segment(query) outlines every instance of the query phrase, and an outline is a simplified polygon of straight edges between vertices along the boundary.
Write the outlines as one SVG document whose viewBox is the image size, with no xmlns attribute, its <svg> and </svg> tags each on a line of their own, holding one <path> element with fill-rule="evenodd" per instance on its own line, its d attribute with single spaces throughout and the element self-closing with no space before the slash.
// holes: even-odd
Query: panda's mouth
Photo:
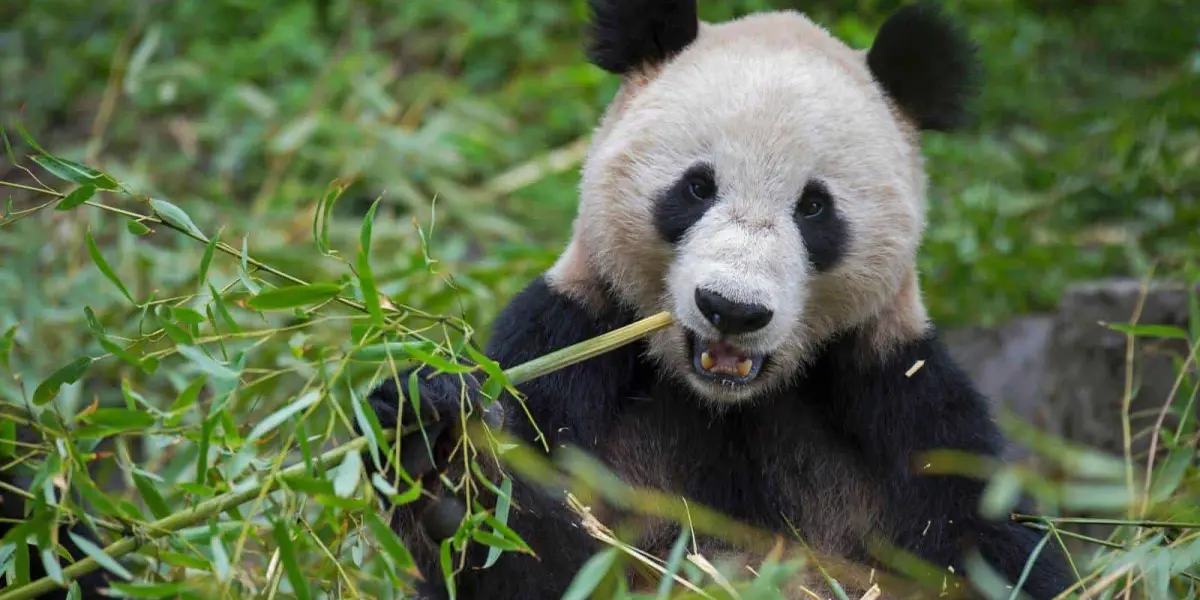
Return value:
<svg viewBox="0 0 1200 600">
<path fill-rule="evenodd" d="M 713 381 L 740 384 L 748 383 L 756 379 L 761 372 L 766 357 L 763 353 L 746 350 L 738 347 L 726 340 L 702 340 L 695 333 L 688 331 L 687 340 L 692 359 L 693 370 L 702 377 Z"/>
</svg>

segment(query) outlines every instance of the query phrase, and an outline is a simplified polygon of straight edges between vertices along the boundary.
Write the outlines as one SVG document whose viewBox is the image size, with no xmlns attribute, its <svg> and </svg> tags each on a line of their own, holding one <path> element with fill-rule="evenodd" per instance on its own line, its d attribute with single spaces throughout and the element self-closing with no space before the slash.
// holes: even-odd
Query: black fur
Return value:
<svg viewBox="0 0 1200 600">
<path fill-rule="evenodd" d="M 673 184 L 661 193 L 654 206 L 655 227 L 662 239 L 673 245 L 678 244 L 690 228 L 701 219 L 719 196 L 719 188 L 715 172 L 710 165 L 702 163 L 691 167 Z M 691 192 L 689 186 L 695 180 L 699 180 L 713 182 L 716 197 L 709 199 L 696 198 Z"/>
<path fill-rule="evenodd" d="M 921 475 L 912 463 L 925 450 L 948 447 L 998 457 L 1002 441 L 985 402 L 931 334 L 907 345 L 886 361 L 860 343 L 861 335 L 850 333 L 829 343 L 794 386 L 750 405 L 732 407 L 717 416 L 685 386 L 662 376 L 640 356 L 641 345 L 635 344 L 520 386 L 532 415 L 555 449 L 570 442 L 592 452 L 633 483 L 658 487 L 685 496 L 751 524 L 788 535 L 792 523 L 819 549 L 837 549 L 850 557 L 873 564 L 870 549 L 852 524 L 873 522 L 872 531 L 938 565 L 964 573 L 963 552 L 973 542 L 1000 572 L 1015 582 L 1039 537 L 1019 524 L 987 522 L 975 515 L 984 483 L 967 478 Z M 457 580 L 460 598 L 557 598 L 597 546 L 557 498 L 518 481 L 513 485 L 518 507 L 510 513 L 510 523 L 539 555 L 538 559 L 506 552 L 492 569 L 464 569 Z M 487 352 L 508 367 L 629 322 L 631 315 L 619 309 L 594 316 L 538 279 L 514 299 L 496 323 Z M 1048 598 L 1070 584 L 1061 557 L 1048 545 L 1024 587 L 1034 598 Z M 442 376 L 424 382 L 421 395 L 430 406 L 457 407 L 458 389 Z M 429 541 L 411 513 L 421 507 L 402 506 L 398 527 L 411 544 Z M 376 410 L 395 419 L 396 389 L 385 387 L 371 397 Z M 532 441 L 532 432 L 523 410 L 515 406 L 506 411 L 507 427 Z M 434 545 L 416 553 L 428 581 L 440 581 Z M 918 359 L 926 362 L 911 378 L 905 374 Z M 481 562 L 487 548 L 477 547 L 473 559 Z M 864 518 L 869 506 L 877 520 Z M 426 593 L 440 594 L 435 583 Z"/>
<path fill-rule="evenodd" d="M 975 47 L 960 28 L 942 16 L 934 5 L 922 3 L 901 8 L 884 22 L 867 54 L 868 67 L 884 90 L 909 117 L 923 130 L 950 131 L 964 126 L 969 119 L 968 104 L 978 91 L 980 80 L 980 66 L 977 60 Z"/>
<path fill-rule="evenodd" d="M 849 245 L 849 233 L 845 223 L 838 213 L 835 201 L 829 193 L 825 185 L 819 181 L 813 180 L 807 184 L 797 205 L 795 221 L 801 233 L 810 263 L 817 272 L 829 271 L 841 261 Z M 807 199 L 814 199 L 823 203 L 824 209 L 814 217 L 805 217 L 799 209 Z"/>
<path fill-rule="evenodd" d="M 695 0 L 589 0 L 592 15 L 587 56 L 592 63 L 610 72 L 623 75 L 641 67 L 667 60 L 693 42 L 698 34 L 699 23 Z"/>
</svg>

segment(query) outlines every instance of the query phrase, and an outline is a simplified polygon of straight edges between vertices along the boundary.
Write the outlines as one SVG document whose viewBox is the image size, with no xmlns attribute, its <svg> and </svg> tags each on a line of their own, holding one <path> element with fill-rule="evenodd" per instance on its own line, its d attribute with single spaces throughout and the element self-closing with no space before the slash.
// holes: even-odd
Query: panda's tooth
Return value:
<svg viewBox="0 0 1200 600">
<path fill-rule="evenodd" d="M 737 370 L 739 377 L 744 377 L 748 376 L 751 370 L 753 364 L 750 359 L 745 359 L 737 362 Z"/>
<path fill-rule="evenodd" d="M 714 365 L 714 362 L 710 354 L 706 351 L 701 354 L 701 366 L 706 370 L 711 370 Z"/>
</svg>

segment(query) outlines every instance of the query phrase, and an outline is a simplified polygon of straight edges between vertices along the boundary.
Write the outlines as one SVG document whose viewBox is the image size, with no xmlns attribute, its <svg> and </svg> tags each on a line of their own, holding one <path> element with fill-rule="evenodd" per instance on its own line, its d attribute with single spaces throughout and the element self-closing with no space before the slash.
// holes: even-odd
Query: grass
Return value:
<svg viewBox="0 0 1200 600">
<path fill-rule="evenodd" d="M 0 465 L 31 476 L 39 493 L 59 481 L 76 493 L 44 503 L 36 493 L 29 523 L 39 532 L 58 519 L 80 519 L 111 543 L 129 532 L 158 539 L 129 553 L 130 595 L 146 597 L 171 586 L 184 597 L 387 597 L 412 577 L 409 562 L 368 511 L 380 494 L 398 497 L 414 492 L 405 481 L 367 480 L 351 452 L 323 465 L 321 455 L 356 443 L 351 424 L 371 418 L 360 404 L 368 381 L 410 362 L 488 364 L 478 353 L 497 310 L 531 278 L 551 264 L 568 235 L 583 144 L 617 82 L 583 62 L 578 46 L 583 2 L 486 3 L 416 0 L 393 4 L 288 1 L 262 6 L 231 0 L 137 4 L 52 0 L 0 18 L 0 121 L 8 133 L 0 201 Z M 947 1 L 981 45 L 989 82 L 977 122 L 966 134 L 926 139 L 934 209 L 920 264 L 930 310 L 940 324 L 995 323 L 1024 312 L 1052 309 L 1066 284 L 1099 276 L 1155 274 L 1197 280 L 1200 176 L 1200 9 L 1184 0 L 1122 3 Z M 1194 592 L 1199 551 L 1194 417 L 1197 380 L 1189 355 L 1180 355 L 1177 390 L 1160 404 L 1175 423 L 1150 431 L 1157 454 L 1110 457 L 1005 421 L 1009 433 L 1035 449 L 1048 470 L 1024 464 L 986 472 L 997 506 L 1019 486 L 1036 494 L 1045 511 L 1029 523 L 1071 547 L 1086 597 L 1183 597 Z M 693 586 L 714 597 L 729 597 L 723 580 L 745 597 L 767 598 L 788 573 L 811 567 L 788 546 L 753 575 L 690 556 L 683 540 L 677 560 L 656 562 L 618 544 L 581 575 L 576 592 L 614 589 L 609 572 L 632 561 L 673 577 L 675 593 Z M 860 48 L 896 2 L 834 0 L 804 4 L 817 20 Z M 643 495 L 636 506 L 720 532 L 733 526 L 695 506 Z M 245 502 L 169 533 L 161 520 L 235 494 L 251 494 Z M 558 476 L 585 501 L 603 475 L 581 457 Z M 1 598 L 19 587 L 21 552 L 0 544 Z M 784 3 L 739 0 L 702 6 L 705 18 L 720 19 Z M 1186 332 L 1132 326 L 1130 342 L 1165 335 L 1200 341 L 1200 315 Z M 283 468 L 303 472 L 267 495 L 258 488 Z M 498 530 L 480 514 L 458 536 Z M 513 468 L 545 469 L 518 447 Z M 47 152 L 42 154 L 14 128 L 19 122 Z M 109 179 L 88 176 L 73 164 L 101 170 Z"/>
</svg>

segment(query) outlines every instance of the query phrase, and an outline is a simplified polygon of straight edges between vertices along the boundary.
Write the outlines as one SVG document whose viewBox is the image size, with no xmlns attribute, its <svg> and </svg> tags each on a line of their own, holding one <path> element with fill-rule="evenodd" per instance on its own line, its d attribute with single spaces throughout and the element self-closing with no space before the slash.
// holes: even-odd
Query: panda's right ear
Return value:
<svg viewBox="0 0 1200 600">
<path fill-rule="evenodd" d="M 588 0 L 591 16 L 587 56 L 590 62 L 612 73 L 624 75 L 643 67 L 657 64 L 670 58 L 696 40 L 699 28 L 696 0 Z"/>
</svg>

